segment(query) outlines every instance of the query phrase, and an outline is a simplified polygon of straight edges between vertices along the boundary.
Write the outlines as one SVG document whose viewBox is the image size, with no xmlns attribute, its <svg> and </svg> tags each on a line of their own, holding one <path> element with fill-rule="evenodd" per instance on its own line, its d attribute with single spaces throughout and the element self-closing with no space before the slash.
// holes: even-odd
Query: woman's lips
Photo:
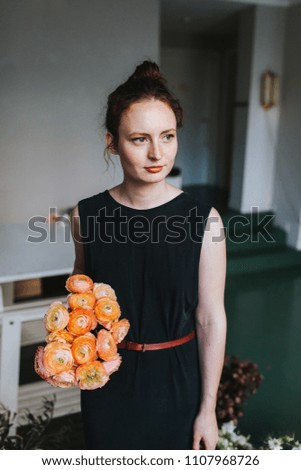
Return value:
<svg viewBox="0 0 301 470">
<path fill-rule="evenodd" d="M 164 166 L 155 166 L 153 167 L 145 167 L 145 169 L 149 172 L 153 173 L 157 173 L 161 171 L 163 167 Z"/>
</svg>

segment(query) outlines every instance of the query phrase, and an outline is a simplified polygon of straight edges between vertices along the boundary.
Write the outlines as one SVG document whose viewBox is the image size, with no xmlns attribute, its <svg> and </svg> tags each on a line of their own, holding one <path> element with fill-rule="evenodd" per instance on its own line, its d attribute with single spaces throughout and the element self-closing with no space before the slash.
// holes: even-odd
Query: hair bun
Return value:
<svg viewBox="0 0 301 470">
<path fill-rule="evenodd" d="M 144 78 L 155 80 L 161 83 L 161 84 L 165 84 L 166 80 L 161 73 L 158 65 L 154 62 L 148 61 L 144 61 L 143 63 L 137 66 L 133 74 L 130 76 L 128 80 L 137 80 L 146 79 Z"/>
</svg>

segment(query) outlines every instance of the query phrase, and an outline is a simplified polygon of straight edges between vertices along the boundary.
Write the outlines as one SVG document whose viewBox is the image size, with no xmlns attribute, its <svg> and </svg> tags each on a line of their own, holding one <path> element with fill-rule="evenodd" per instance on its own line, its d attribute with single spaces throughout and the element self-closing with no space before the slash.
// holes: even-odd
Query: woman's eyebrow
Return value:
<svg viewBox="0 0 301 470">
<path fill-rule="evenodd" d="M 144 133 L 139 131 L 135 131 L 131 133 L 130 132 L 129 137 L 131 137 L 138 134 L 140 136 L 146 136 L 150 135 L 148 133 Z"/>
<path fill-rule="evenodd" d="M 172 128 L 167 130 L 166 130 L 160 133 L 162 134 L 172 132 L 176 132 L 176 129 Z"/>
<path fill-rule="evenodd" d="M 148 136 L 151 134 L 147 133 L 146 133 L 138 131 L 135 131 L 129 134 L 130 137 L 138 134 L 139 135 L 144 136 Z M 163 134 L 171 132 L 176 132 L 176 129 L 172 128 L 170 129 L 168 129 L 161 132 L 160 135 Z"/>
</svg>

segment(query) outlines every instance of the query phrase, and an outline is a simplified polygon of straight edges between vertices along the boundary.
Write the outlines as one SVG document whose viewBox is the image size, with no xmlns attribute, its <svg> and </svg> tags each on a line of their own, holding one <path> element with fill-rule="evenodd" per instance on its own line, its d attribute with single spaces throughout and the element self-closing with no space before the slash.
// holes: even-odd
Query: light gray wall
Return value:
<svg viewBox="0 0 301 470">
<path fill-rule="evenodd" d="M 120 167 L 106 172 L 106 165 L 103 159 L 104 131 L 99 129 L 103 117 L 98 115 L 104 108 L 106 95 L 131 73 L 135 65 L 146 58 L 159 60 L 159 0 L 39 0 L 0 0 L 1 11 L 0 26 L 1 81 L 0 86 L 1 129 L 0 152 L 0 197 L 1 205 L 0 222 L 17 222 L 26 221 L 34 215 L 47 216 L 49 207 L 63 208 L 75 205 L 79 199 L 96 193 L 119 182 L 121 178 Z"/>
<path fill-rule="evenodd" d="M 283 51 L 284 47 L 286 10 L 284 8 L 264 6 L 256 6 L 255 10 L 253 32 L 248 41 L 252 43 L 249 79 L 249 85 L 243 89 L 248 91 L 247 115 L 241 108 L 241 119 L 238 119 L 239 126 L 238 139 L 236 134 L 234 151 L 230 206 L 244 213 L 251 212 L 252 207 L 258 207 L 260 211 L 270 210 L 272 206 L 274 183 L 274 171 L 275 167 L 280 113 L 281 107 L 277 106 L 267 111 L 262 108 L 260 102 L 260 85 L 262 73 L 269 69 L 282 77 L 283 65 Z M 243 120 L 246 122 L 246 131 L 244 136 Z M 244 154 L 242 149 L 245 144 Z M 240 97 L 243 98 L 244 91 Z"/>
<path fill-rule="evenodd" d="M 214 51 L 204 51 L 191 48 L 163 47 L 161 51 L 161 62 L 162 70 L 168 80 L 168 85 L 180 101 L 184 112 L 184 125 L 179 134 L 179 149 L 176 161 L 176 165 L 182 169 L 183 185 L 204 184 L 216 184 L 217 148 L 217 138 L 219 91 L 219 54 Z"/>
<path fill-rule="evenodd" d="M 270 70 L 282 77 L 283 73 L 283 59 L 285 32 L 286 9 L 277 7 L 263 6 L 257 6 L 255 12 L 254 39 L 250 82 L 248 124 L 245 159 L 245 165 L 243 191 L 241 209 L 242 213 L 250 212 L 252 206 L 258 207 L 260 211 L 270 210 L 272 206 L 274 183 L 274 173 L 278 140 L 279 122 L 281 107 L 277 105 L 268 111 L 264 110 L 260 103 L 260 85 L 262 73 L 266 70 Z"/>
<path fill-rule="evenodd" d="M 286 33 L 285 50 L 284 75 L 282 85 L 282 110 L 281 114 L 275 178 L 274 209 L 277 213 L 276 219 L 276 223 L 285 228 L 288 233 L 288 243 L 301 251 L 301 135 L 300 131 L 301 115 L 301 25 L 301 4 L 288 9 Z"/>
</svg>

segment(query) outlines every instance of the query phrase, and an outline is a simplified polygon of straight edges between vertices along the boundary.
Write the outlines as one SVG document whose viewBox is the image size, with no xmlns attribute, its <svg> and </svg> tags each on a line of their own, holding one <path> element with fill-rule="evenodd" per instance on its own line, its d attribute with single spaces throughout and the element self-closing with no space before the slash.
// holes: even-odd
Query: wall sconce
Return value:
<svg viewBox="0 0 301 470">
<path fill-rule="evenodd" d="M 267 70 L 263 73 L 261 78 L 260 95 L 260 103 L 264 110 L 268 110 L 275 106 L 279 105 L 279 76 L 272 72 Z"/>
</svg>

